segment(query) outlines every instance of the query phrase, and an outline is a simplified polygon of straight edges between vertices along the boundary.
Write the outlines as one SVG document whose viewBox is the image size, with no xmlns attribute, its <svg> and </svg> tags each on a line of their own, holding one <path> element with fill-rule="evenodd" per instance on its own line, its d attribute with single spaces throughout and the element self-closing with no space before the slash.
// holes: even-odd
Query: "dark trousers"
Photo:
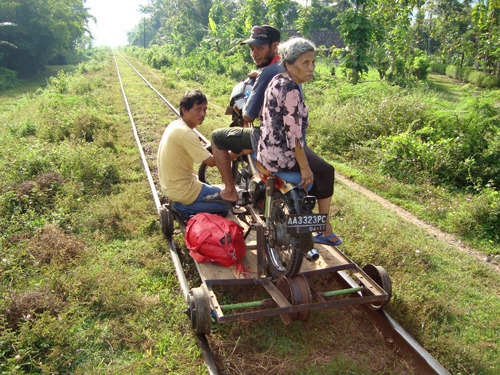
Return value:
<svg viewBox="0 0 500 375">
<path fill-rule="evenodd" d="M 334 191 L 334 185 L 335 171 L 333 166 L 328 163 L 307 146 L 305 146 L 305 154 L 314 176 L 314 183 L 309 193 L 319 199 L 327 198 L 332 196 Z M 289 171 L 300 171 L 298 163 Z"/>
</svg>

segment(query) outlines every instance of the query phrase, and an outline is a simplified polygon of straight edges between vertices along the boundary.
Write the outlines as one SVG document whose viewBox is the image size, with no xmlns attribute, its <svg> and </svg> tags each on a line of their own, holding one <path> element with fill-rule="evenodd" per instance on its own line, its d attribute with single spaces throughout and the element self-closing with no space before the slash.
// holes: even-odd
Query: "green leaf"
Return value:
<svg viewBox="0 0 500 375">
<path fill-rule="evenodd" d="M 212 17 L 209 17 L 209 26 L 211 31 L 215 36 L 217 33 L 217 26 L 213 20 Z"/>
</svg>

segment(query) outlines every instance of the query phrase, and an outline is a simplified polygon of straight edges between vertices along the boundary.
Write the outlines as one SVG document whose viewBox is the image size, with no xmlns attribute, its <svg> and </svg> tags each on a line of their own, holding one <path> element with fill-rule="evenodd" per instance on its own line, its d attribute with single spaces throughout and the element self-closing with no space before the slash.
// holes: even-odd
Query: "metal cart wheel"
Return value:
<svg viewBox="0 0 500 375">
<path fill-rule="evenodd" d="M 282 275 L 276 284 L 278 289 L 292 305 L 308 304 L 312 302 L 312 294 L 306 278 L 302 275 L 298 275 L 290 279 Z M 303 311 L 289 314 L 284 314 L 280 316 L 284 324 L 287 325 L 291 323 L 291 321 L 299 320 L 305 323 L 309 318 L 310 314 L 310 310 Z"/>
<path fill-rule="evenodd" d="M 209 295 L 208 291 L 204 285 L 200 287 L 191 289 L 189 295 L 188 308 L 185 312 L 189 317 L 191 321 L 191 328 L 198 334 L 209 334 L 211 330 L 211 313 Z"/>
<path fill-rule="evenodd" d="M 389 277 L 388 274 L 384 268 L 380 266 L 376 266 L 372 264 L 367 264 L 361 269 L 374 281 L 388 294 L 389 297 L 385 302 L 369 304 L 369 307 L 373 310 L 379 310 L 389 303 L 392 295 L 392 282 Z"/>
<path fill-rule="evenodd" d="M 172 236 L 174 232 L 174 223 L 175 219 L 173 215 L 167 207 L 163 206 L 162 206 L 159 211 L 161 230 L 166 236 Z"/>
</svg>

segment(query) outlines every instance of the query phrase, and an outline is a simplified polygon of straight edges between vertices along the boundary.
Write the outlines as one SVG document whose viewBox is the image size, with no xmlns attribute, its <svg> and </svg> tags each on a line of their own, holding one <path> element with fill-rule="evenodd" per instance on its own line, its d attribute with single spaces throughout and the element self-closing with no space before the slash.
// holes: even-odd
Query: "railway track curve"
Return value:
<svg viewBox="0 0 500 375">
<path fill-rule="evenodd" d="M 120 69 L 129 69 L 133 71 L 138 80 L 134 85 L 147 85 L 151 90 L 151 100 L 157 100 L 167 106 L 173 119 L 179 116 L 177 109 L 145 78 L 133 64 L 120 53 L 113 50 L 113 55 L 117 74 L 125 105 L 135 139 L 157 211 L 160 215 L 162 204 L 158 192 L 158 179 L 154 177 L 156 165 L 156 149 L 154 145 L 158 143 L 165 125 L 161 124 L 147 129 L 137 126 L 137 119 L 141 117 L 141 111 L 139 99 L 134 96 L 133 84 L 123 82 Z M 357 308 L 364 312 L 367 318 L 380 333 L 389 347 L 393 350 L 397 348 L 397 352 L 412 368 L 418 374 L 449 374 L 447 370 L 442 366 L 388 314 L 382 310 L 374 311 L 366 305 L 359 305 Z M 167 241 L 170 251 L 170 256 L 175 268 L 180 287 L 186 303 L 189 303 L 190 288 L 184 272 L 180 256 L 171 236 L 167 236 Z M 209 374 L 218 374 L 219 372 L 214 356 L 210 349 L 206 335 L 202 333 L 196 335 Z M 340 271 L 336 278 L 339 283 L 347 288 L 358 286 L 346 272 Z M 201 133 L 197 132 L 201 142 L 207 145 L 208 141 Z"/>
</svg>

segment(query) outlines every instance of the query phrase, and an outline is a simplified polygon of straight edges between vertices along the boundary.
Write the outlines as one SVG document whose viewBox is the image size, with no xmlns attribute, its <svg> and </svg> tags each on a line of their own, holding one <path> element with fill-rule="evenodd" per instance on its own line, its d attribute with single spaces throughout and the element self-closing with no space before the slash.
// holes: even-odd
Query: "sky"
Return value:
<svg viewBox="0 0 500 375">
<path fill-rule="evenodd" d="M 87 0 L 85 6 L 90 9 L 90 13 L 97 19 L 96 22 L 90 21 L 90 29 L 94 38 L 94 46 L 108 45 L 112 47 L 123 46 L 127 44 L 127 39 L 126 32 L 130 30 L 139 23 L 143 16 L 139 11 L 139 5 L 146 5 L 149 0 Z"/>
</svg>

